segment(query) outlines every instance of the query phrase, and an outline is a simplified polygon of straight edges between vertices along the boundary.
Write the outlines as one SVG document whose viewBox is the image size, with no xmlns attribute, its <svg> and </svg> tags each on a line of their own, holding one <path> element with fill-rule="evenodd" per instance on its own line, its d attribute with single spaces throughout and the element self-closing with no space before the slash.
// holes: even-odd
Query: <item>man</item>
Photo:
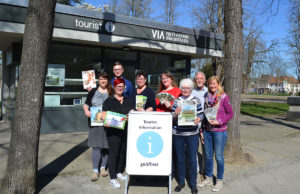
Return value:
<svg viewBox="0 0 300 194">
<path fill-rule="evenodd" d="M 111 78 L 111 84 L 113 87 L 113 83 L 115 79 L 120 77 L 121 78 L 125 80 L 125 88 L 123 93 L 125 97 L 130 98 L 132 94 L 133 90 L 133 86 L 131 82 L 123 77 L 122 76 L 122 75 L 124 71 L 124 69 L 121 63 L 119 62 L 115 62 L 113 65 L 113 72 L 115 76 L 112 80 Z"/>
<path fill-rule="evenodd" d="M 193 88 L 192 95 L 200 99 L 202 108 L 204 109 L 205 96 L 206 98 L 208 93 L 208 91 L 207 87 L 205 85 L 206 80 L 205 75 L 204 73 L 199 71 L 195 75 L 194 80 L 197 86 L 196 86 L 194 90 Z M 205 170 L 205 165 L 206 167 L 205 160 L 205 153 L 204 144 L 203 133 L 200 133 L 201 145 L 202 152 L 202 156 L 201 157 L 199 156 L 200 163 L 199 161 L 200 169 L 201 181 L 204 180 Z"/>
</svg>

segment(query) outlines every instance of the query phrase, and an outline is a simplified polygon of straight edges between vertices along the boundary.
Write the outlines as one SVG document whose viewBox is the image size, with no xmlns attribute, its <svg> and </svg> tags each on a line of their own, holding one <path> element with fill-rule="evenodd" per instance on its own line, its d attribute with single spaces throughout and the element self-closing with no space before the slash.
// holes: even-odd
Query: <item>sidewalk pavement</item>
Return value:
<svg viewBox="0 0 300 194">
<path fill-rule="evenodd" d="M 300 123 L 290 122 L 279 118 L 269 119 L 244 115 L 241 118 L 241 141 L 244 152 L 248 153 L 253 156 L 255 163 L 245 164 L 232 164 L 227 161 L 225 165 L 224 184 L 224 189 L 218 193 L 298 193 L 300 186 L 299 182 L 300 178 Z M 84 193 L 111 194 L 124 193 L 124 182 L 121 182 L 121 189 L 113 189 L 109 183 L 109 177 L 101 178 L 95 182 L 90 182 L 90 176 L 92 171 L 91 156 L 91 150 L 86 147 L 88 132 L 76 133 L 42 134 L 40 138 L 39 159 L 39 185 L 40 193 L 52 193 L 50 194 L 70 193 L 79 194 Z M 160 193 L 164 194 L 168 192 L 168 179 L 165 177 L 141 177 L 131 176 L 128 193 Z M 3 181 L 6 164 L 10 135 L 9 129 L 2 129 L 0 124 L 0 181 Z M 199 193 L 212 193 L 209 188 L 198 188 Z M 190 189 L 187 185 L 180 193 L 190 193 Z M 174 178 L 172 184 L 172 193 L 177 184 Z"/>
</svg>

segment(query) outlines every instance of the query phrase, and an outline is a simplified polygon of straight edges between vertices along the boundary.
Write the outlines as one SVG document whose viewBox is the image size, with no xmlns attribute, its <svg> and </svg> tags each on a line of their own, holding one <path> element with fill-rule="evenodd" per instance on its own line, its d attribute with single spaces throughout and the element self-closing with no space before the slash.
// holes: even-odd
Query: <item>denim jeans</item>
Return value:
<svg viewBox="0 0 300 194">
<path fill-rule="evenodd" d="M 196 160 L 199 143 L 199 135 L 197 134 L 198 135 L 186 136 L 181 136 L 173 135 L 173 140 L 176 155 L 177 169 L 177 174 L 178 184 L 184 184 L 185 182 L 185 152 L 187 148 L 188 155 L 190 182 L 190 187 L 196 187 L 197 171 L 197 158 Z"/>
<path fill-rule="evenodd" d="M 215 156 L 217 164 L 217 179 L 221 180 L 223 179 L 224 169 L 224 151 L 227 139 L 227 131 L 221 132 L 203 130 L 204 139 L 204 143 L 206 155 L 206 176 L 211 177 L 213 176 L 213 156 L 215 151 Z"/>
</svg>

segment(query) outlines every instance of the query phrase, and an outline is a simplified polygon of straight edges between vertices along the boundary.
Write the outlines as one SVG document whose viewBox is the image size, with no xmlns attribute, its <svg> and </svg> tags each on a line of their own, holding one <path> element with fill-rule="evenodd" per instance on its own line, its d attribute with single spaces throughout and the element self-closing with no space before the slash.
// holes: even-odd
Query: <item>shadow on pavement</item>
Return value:
<svg viewBox="0 0 300 194">
<path fill-rule="evenodd" d="M 79 156 L 88 149 L 87 144 L 87 139 L 75 146 L 71 149 L 48 164 L 42 168 L 38 171 L 38 189 L 37 187 L 38 193 L 55 178 L 64 168 Z"/>
<path fill-rule="evenodd" d="M 264 118 L 266 117 L 257 116 L 241 111 L 242 114 L 256 118 L 263 120 L 268 121 L 281 125 L 289 127 L 295 129 L 300 130 L 300 127 L 299 127 L 295 125 L 290 124 L 275 120 L 276 119 Z"/>
</svg>

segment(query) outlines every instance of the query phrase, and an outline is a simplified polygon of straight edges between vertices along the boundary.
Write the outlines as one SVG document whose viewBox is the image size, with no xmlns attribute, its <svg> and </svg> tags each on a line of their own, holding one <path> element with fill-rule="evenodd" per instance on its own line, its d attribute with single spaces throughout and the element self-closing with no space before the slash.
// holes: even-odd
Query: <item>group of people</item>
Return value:
<svg viewBox="0 0 300 194">
<path fill-rule="evenodd" d="M 175 188 L 175 192 L 180 192 L 185 186 L 185 155 L 187 152 L 189 169 L 189 185 L 193 194 L 198 192 L 197 187 L 213 186 L 212 191 L 217 191 L 221 190 L 223 186 L 222 182 L 224 171 L 224 150 L 227 138 L 227 127 L 226 123 L 233 117 L 233 113 L 228 95 L 223 90 L 219 79 L 215 76 L 208 78 L 208 88 L 205 86 L 206 80 L 204 73 L 200 72 L 196 73 L 194 80 L 188 78 L 180 80 L 179 89 L 171 72 L 166 71 L 161 74 L 161 81 L 158 93 L 164 92 L 170 94 L 175 99 L 172 101 L 165 100 L 161 102 L 156 96 L 152 89 L 147 86 L 147 74 L 143 71 L 136 72 L 136 88 L 133 87 L 132 83 L 122 76 L 124 69 L 120 62 L 116 62 L 113 66 L 113 72 L 115 76 L 110 82 L 107 73 L 101 72 L 98 77 L 99 83 L 99 87 L 90 90 L 83 107 L 86 117 L 92 117 L 89 108 L 93 106 L 102 107 L 102 118 L 104 121 L 107 110 L 126 115 L 132 110 L 139 111 L 148 111 L 171 112 L 173 116 L 173 148 L 172 171 L 177 180 L 178 184 Z M 127 178 L 123 174 L 125 167 L 125 162 L 127 139 L 127 126 L 121 130 L 106 125 L 104 126 L 90 127 L 88 139 L 88 146 L 92 148 L 92 155 L 93 173 L 91 178 L 92 182 L 98 180 L 99 176 L 110 176 L 110 184 L 115 188 L 120 188 L 119 180 L 123 181 Z M 178 125 L 178 116 L 182 111 L 182 102 L 188 100 L 194 101 L 196 105 L 196 117 L 192 126 L 184 126 Z M 198 162 L 198 157 L 199 138 L 202 149 L 202 158 L 200 166 L 201 181 L 197 185 Z M 216 119 L 212 120 L 207 119 L 204 114 L 204 109 L 213 108 L 217 110 Z M 136 95 L 145 96 L 146 101 L 143 107 L 136 107 Z M 217 163 L 217 177 L 215 185 L 213 182 L 213 158 L 214 152 Z"/>
</svg>

